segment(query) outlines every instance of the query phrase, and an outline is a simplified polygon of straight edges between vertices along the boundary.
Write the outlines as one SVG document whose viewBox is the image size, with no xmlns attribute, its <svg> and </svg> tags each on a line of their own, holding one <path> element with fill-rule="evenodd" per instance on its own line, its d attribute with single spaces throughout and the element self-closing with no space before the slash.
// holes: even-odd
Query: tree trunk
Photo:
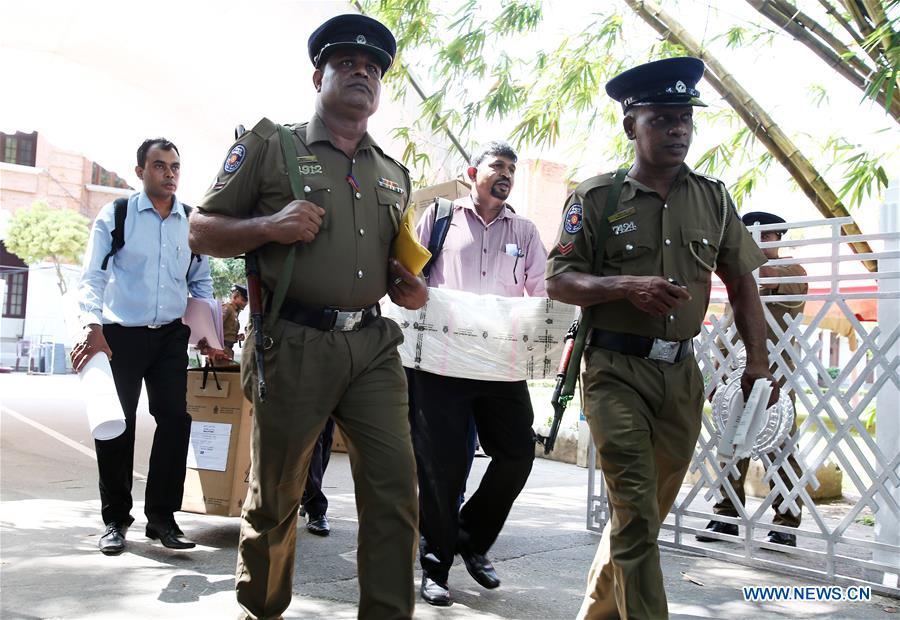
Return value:
<svg viewBox="0 0 900 620">
<path fill-rule="evenodd" d="M 67 293 L 67 286 L 63 275 L 61 270 L 61 266 L 58 259 L 54 257 L 51 257 L 53 261 L 57 275 L 58 280 L 57 283 L 60 290 L 62 297 Z"/>
<path fill-rule="evenodd" d="M 646 22 L 664 37 L 681 46 L 690 54 L 698 57 L 705 61 L 707 68 L 704 77 L 739 115 L 755 136 L 789 172 L 801 189 L 826 218 L 852 217 L 839 199 L 812 164 L 780 129 L 773 120 L 714 56 L 713 56 L 676 21 L 651 0 L 624 0 L 628 5 Z M 850 246 L 854 252 L 861 254 L 871 254 L 872 250 L 867 242 L 850 242 Z M 844 235 L 857 235 L 862 233 L 854 221 L 841 227 Z M 877 261 L 866 258 L 863 262 L 870 271 L 877 271 Z"/>
</svg>

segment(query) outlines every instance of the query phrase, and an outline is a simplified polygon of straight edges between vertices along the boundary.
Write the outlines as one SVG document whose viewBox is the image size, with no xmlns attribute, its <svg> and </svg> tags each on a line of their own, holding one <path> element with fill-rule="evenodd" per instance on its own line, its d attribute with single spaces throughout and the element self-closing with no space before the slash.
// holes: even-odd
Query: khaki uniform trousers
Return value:
<svg viewBox="0 0 900 620">
<path fill-rule="evenodd" d="M 278 319 L 267 333 L 274 339 L 264 358 L 268 395 L 265 403 L 258 402 L 253 337 L 249 336 L 242 369 L 244 391 L 254 402 L 251 447 L 251 479 L 243 510 L 236 575 L 237 600 L 252 620 L 276 618 L 290 605 L 295 558 L 297 514 L 314 445 L 329 416 L 333 417 L 346 439 L 354 482 L 359 525 L 357 561 L 360 592 L 359 618 L 396 619 L 412 617 L 414 606 L 414 567 L 417 538 L 418 506 L 416 492 L 416 471 L 410 435 L 406 378 L 396 348 L 403 336 L 394 322 L 380 318 L 371 324 L 354 332 L 326 332 Z"/>
<path fill-rule="evenodd" d="M 630 356 L 594 347 L 586 347 L 586 369 L 583 376 L 585 412 L 598 453 L 608 495 L 611 514 L 589 573 L 586 594 L 577 618 L 582 619 L 660 619 L 668 616 L 657 538 L 661 524 L 674 501 L 692 458 L 700 428 L 703 399 L 703 380 L 695 359 L 690 357 L 674 364 Z"/>
</svg>

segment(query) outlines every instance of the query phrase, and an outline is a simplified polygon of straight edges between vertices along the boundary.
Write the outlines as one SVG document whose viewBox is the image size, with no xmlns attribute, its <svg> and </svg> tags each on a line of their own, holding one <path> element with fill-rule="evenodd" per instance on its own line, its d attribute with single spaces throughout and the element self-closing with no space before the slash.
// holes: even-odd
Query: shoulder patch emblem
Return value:
<svg viewBox="0 0 900 620">
<path fill-rule="evenodd" d="M 238 170 L 240 166 L 241 166 L 246 154 L 246 149 L 242 144 L 238 144 L 233 147 L 225 161 L 223 168 L 226 173 L 232 173 Z"/>
<path fill-rule="evenodd" d="M 405 191 L 400 184 L 394 181 L 381 177 L 378 181 L 379 186 L 402 195 Z"/>
<path fill-rule="evenodd" d="M 573 203 L 567 210 L 565 215 L 564 230 L 569 234 L 575 234 L 581 231 L 583 223 L 583 209 L 581 204 L 577 203 Z"/>
</svg>

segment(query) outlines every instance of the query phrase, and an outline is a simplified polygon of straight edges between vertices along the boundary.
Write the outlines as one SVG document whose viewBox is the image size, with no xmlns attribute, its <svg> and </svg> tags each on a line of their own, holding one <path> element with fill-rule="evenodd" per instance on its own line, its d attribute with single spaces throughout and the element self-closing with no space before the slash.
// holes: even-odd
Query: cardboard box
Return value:
<svg viewBox="0 0 900 620">
<path fill-rule="evenodd" d="M 413 192 L 410 198 L 410 204 L 415 210 L 416 216 L 415 218 L 417 222 L 422 214 L 434 201 L 438 197 L 442 197 L 452 201 L 458 198 L 464 197 L 470 193 L 470 185 L 458 179 L 454 179 L 427 187 Z"/>
<path fill-rule="evenodd" d="M 347 449 L 346 442 L 342 435 L 339 427 L 335 426 L 333 435 L 332 448 L 332 452 L 339 452 L 346 453 Z"/>
<path fill-rule="evenodd" d="M 239 369 L 216 369 L 217 382 L 212 372 L 208 373 L 204 387 L 204 368 L 188 370 L 187 409 L 192 418 L 192 430 L 182 507 L 182 511 L 223 516 L 239 516 L 249 485 L 252 404 L 243 397 Z"/>
</svg>

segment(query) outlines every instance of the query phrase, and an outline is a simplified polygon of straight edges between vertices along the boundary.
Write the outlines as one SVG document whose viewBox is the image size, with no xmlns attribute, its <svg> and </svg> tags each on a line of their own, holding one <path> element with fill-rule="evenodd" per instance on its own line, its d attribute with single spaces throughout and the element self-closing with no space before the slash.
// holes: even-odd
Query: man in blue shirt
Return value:
<svg viewBox="0 0 900 620">
<path fill-rule="evenodd" d="M 150 412 L 157 424 L 150 457 L 145 496 L 146 535 L 173 549 L 194 548 L 174 521 L 174 512 L 181 508 L 191 419 L 186 410 L 187 349 L 190 329 L 181 322 L 189 292 L 193 297 L 214 298 L 207 257 L 193 257 L 188 246 L 188 217 L 183 204 L 175 196 L 180 173 L 180 158 L 176 146 L 164 138 L 146 139 L 138 149 L 136 173 L 143 183 L 143 191 L 133 194 L 127 201 L 123 233 L 124 245 L 116 250 L 111 243 L 116 223 L 114 202 L 104 206 L 94 221 L 79 286 L 79 300 L 84 336 L 72 351 L 73 368 L 78 373 L 92 356 L 101 352 L 109 356 L 115 384 L 126 419 L 126 432 L 113 440 L 95 441 L 98 465 L 102 517 L 107 529 L 98 542 L 102 553 L 113 556 L 124 551 L 126 531 L 134 520 L 130 514 L 136 414 L 142 383 L 146 383 Z"/>
</svg>

